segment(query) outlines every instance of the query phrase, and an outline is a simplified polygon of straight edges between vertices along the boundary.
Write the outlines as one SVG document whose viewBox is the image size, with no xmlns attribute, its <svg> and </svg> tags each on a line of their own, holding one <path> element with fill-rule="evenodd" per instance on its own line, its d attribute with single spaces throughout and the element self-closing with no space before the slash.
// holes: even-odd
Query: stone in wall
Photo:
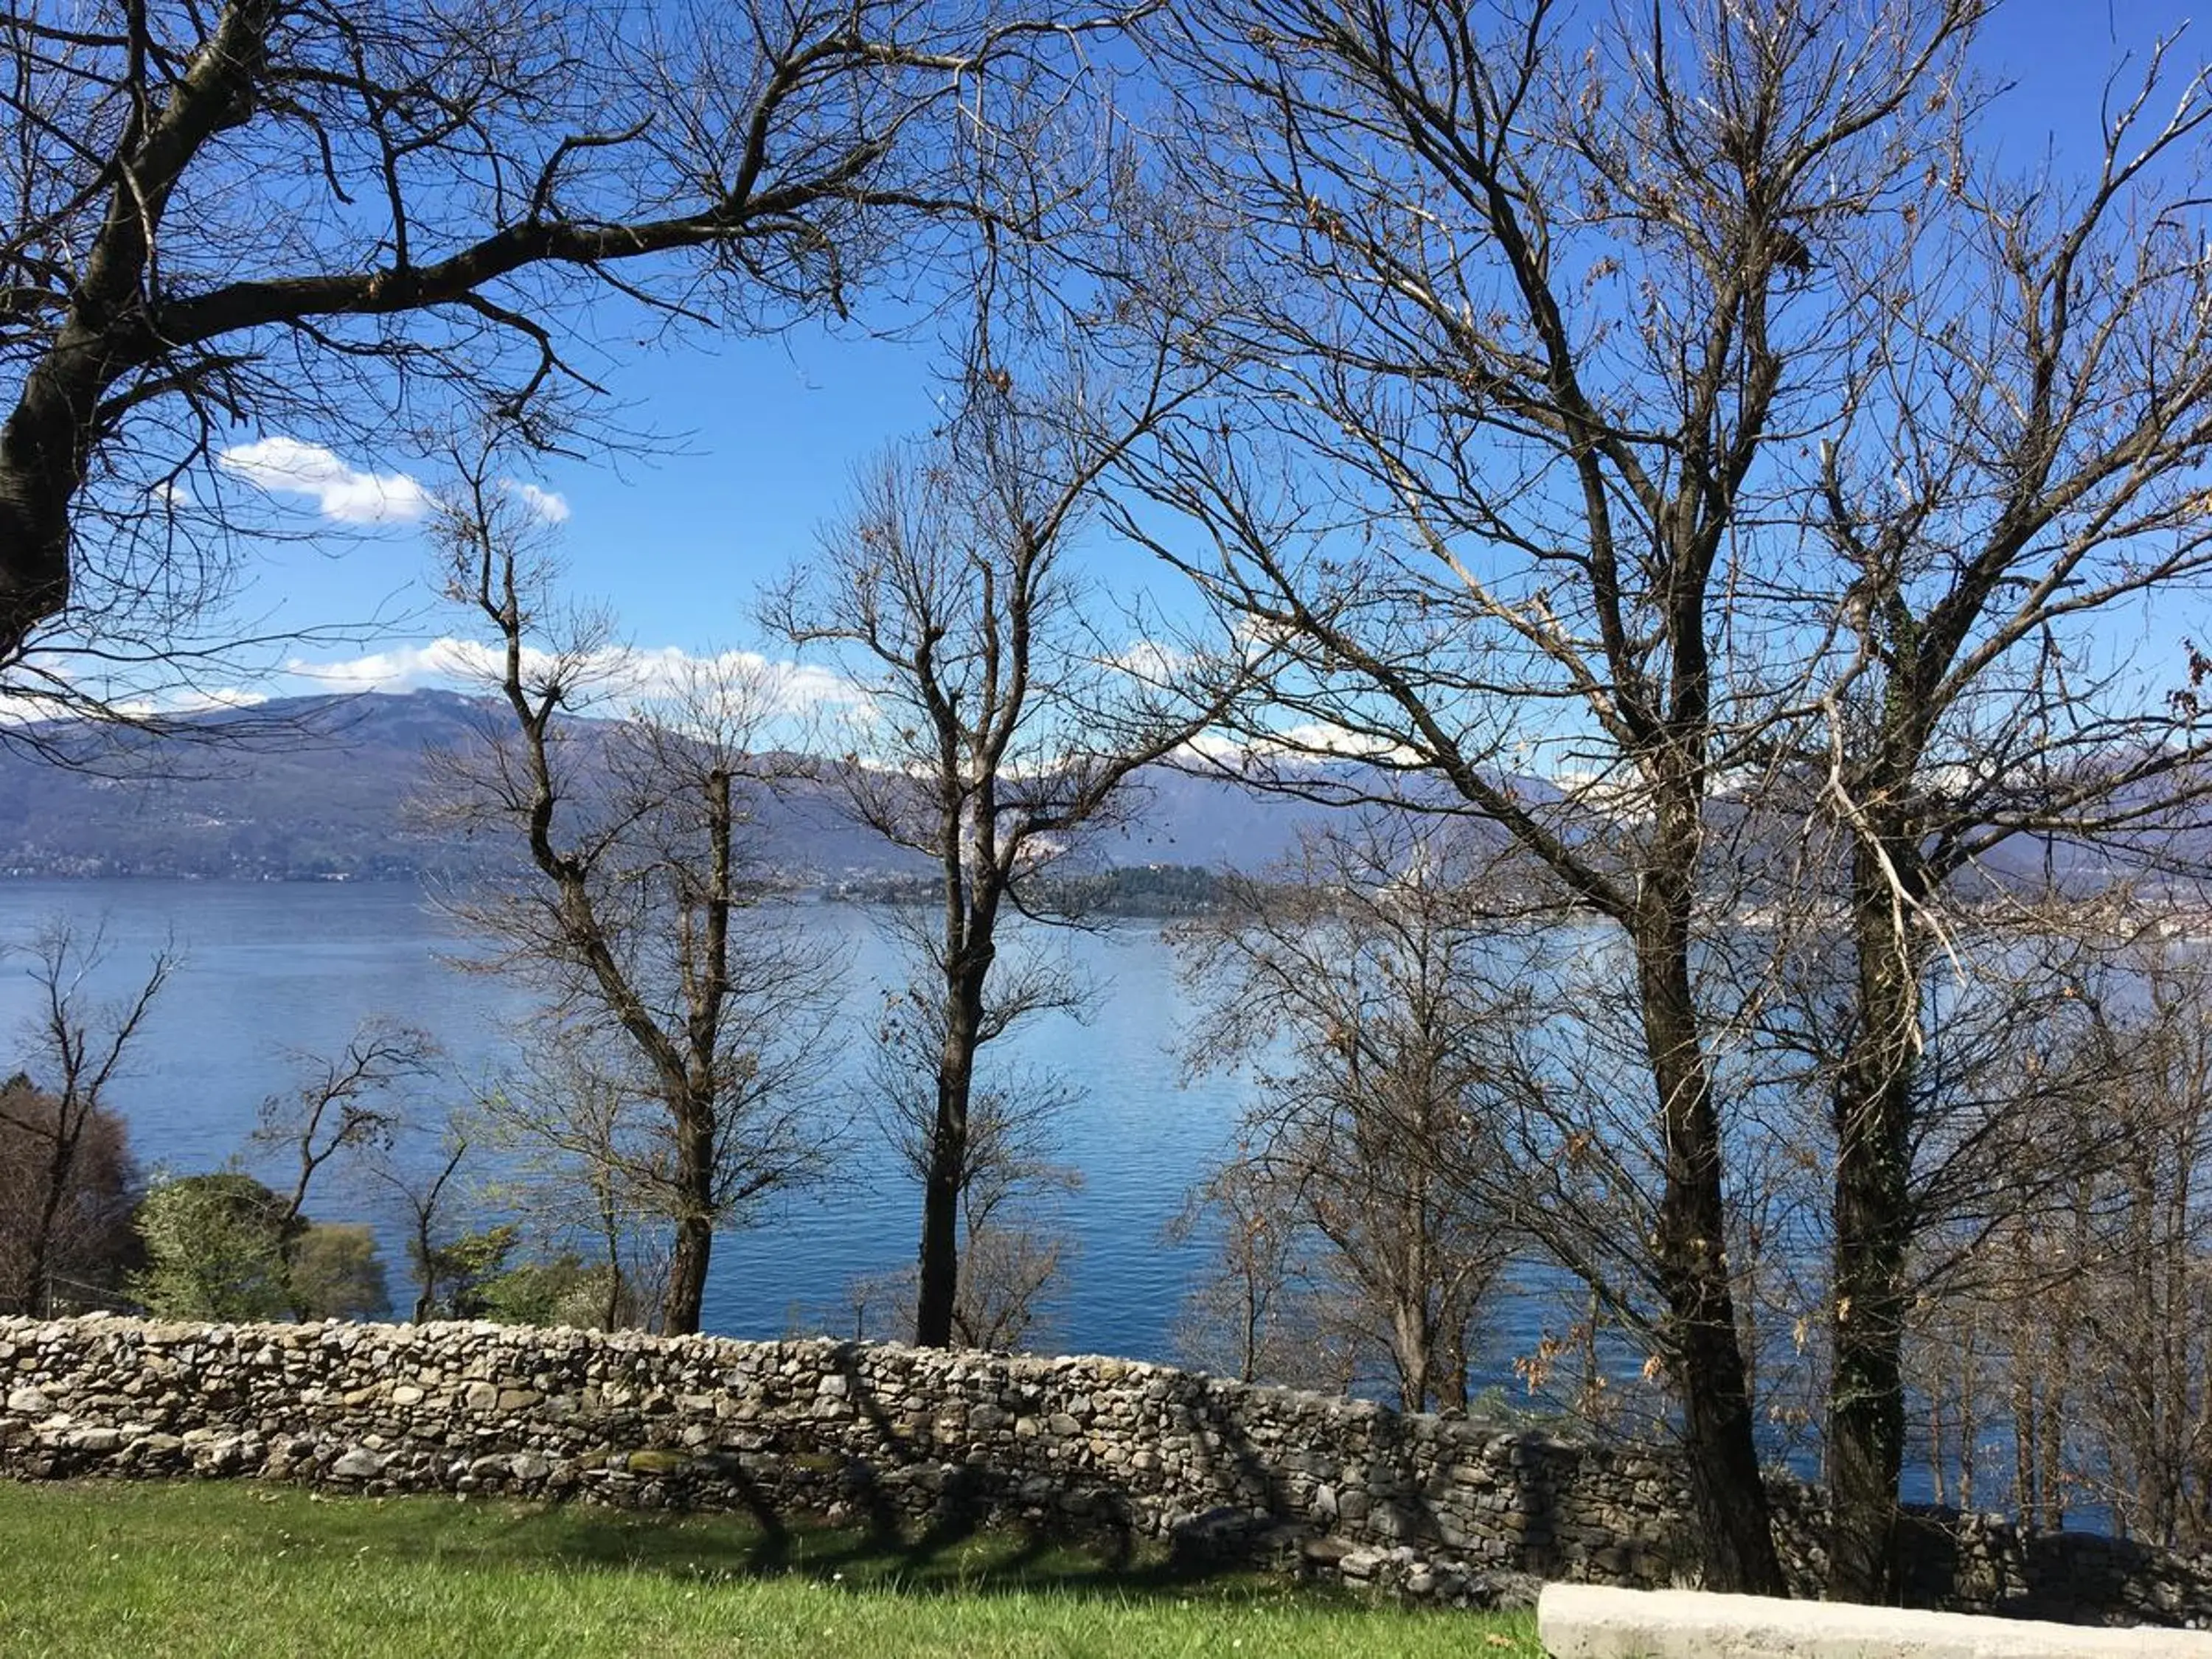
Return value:
<svg viewBox="0 0 2212 1659">
<path fill-rule="evenodd" d="M 64 1322 L 0 1321 L 0 1472 L 21 1478 L 247 1476 L 371 1492 L 444 1492 L 826 1517 L 886 1526 L 994 1518 L 1113 1541 L 1160 1537 L 1188 1563 L 1267 1559 L 1397 1595 L 1463 1604 L 1525 1600 L 1545 1577 L 1647 1587 L 1695 1582 L 1699 1563 L 1678 1465 L 1662 1451 L 1565 1440 L 1109 1358 L 1016 1357 L 818 1340 L 763 1343 L 456 1323 L 412 1326 L 174 1324 L 95 1316 Z M 1985 1525 L 1951 1522 L 1922 1528 L 1916 1583 L 1931 1604 L 2126 1622 L 2212 1622 L 2212 1566 L 2094 1539 L 2063 1547 Z M 1808 1583 L 1817 1571 L 1818 1510 L 1801 1488 L 1777 1487 L 1792 1569 Z"/>
</svg>

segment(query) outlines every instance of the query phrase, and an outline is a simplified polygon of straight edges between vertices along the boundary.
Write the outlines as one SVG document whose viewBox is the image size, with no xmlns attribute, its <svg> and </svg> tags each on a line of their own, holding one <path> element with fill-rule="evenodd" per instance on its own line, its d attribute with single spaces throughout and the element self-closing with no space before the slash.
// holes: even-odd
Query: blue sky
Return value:
<svg viewBox="0 0 2212 1659">
<path fill-rule="evenodd" d="M 927 332 L 900 341 L 809 325 L 775 337 L 726 340 L 708 349 L 640 351 L 609 366 L 605 381 L 632 421 L 666 435 L 665 453 L 627 455 L 613 465 L 555 464 L 538 480 L 564 503 L 563 549 L 574 593 L 609 604 L 637 647 L 696 653 L 757 644 L 747 613 L 753 588 L 810 551 L 818 523 L 839 507 L 855 466 L 891 441 L 927 428 L 936 411 L 933 355 Z M 417 527 L 406 521 L 416 467 L 404 454 L 317 454 L 287 447 L 287 434 L 266 434 L 244 455 L 246 476 L 317 487 L 278 491 L 306 538 L 257 550 L 254 582 L 241 611 L 283 628 L 349 623 L 377 615 L 412 619 L 372 641 L 301 648 L 295 657 L 320 665 L 325 676 L 279 675 L 259 688 L 272 692 L 436 683 L 421 647 L 453 625 L 431 605 L 428 553 Z M 2168 0 L 2013 0 L 2000 6 L 1980 52 L 1985 72 L 2015 83 L 1991 131 L 2010 161 L 2028 164 L 2055 143 L 2062 155 L 2094 133 L 2100 86 L 2123 52 L 2181 24 L 2191 9 Z M 2212 53 L 2212 28 L 2191 29 L 2180 53 L 2188 63 Z"/>
<path fill-rule="evenodd" d="M 572 592 L 611 605 L 627 636 L 641 647 L 703 652 L 751 641 L 750 593 L 813 545 L 817 526 L 842 503 L 854 467 L 900 436 L 926 430 L 937 415 L 929 338 L 886 340 L 807 325 L 780 337 L 708 342 L 705 348 L 639 354 L 613 366 L 602 378 L 628 424 L 649 428 L 658 440 L 601 464 L 555 460 L 537 478 L 566 506 L 561 548 Z M 430 602 L 425 542 L 403 514 L 388 527 L 351 526 L 264 550 L 255 594 L 289 623 L 320 623 L 386 612 L 421 612 Z M 402 456 L 342 456 L 346 466 L 387 478 L 422 471 Z M 437 634 L 445 618 L 431 614 L 389 639 L 385 653 Z M 316 499 L 297 490 L 280 493 L 305 515 L 317 511 Z"/>
</svg>

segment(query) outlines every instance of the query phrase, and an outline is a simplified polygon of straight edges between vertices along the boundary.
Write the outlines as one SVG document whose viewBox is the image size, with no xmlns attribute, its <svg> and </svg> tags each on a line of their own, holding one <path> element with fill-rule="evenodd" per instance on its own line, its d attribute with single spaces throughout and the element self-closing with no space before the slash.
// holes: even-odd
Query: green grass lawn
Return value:
<svg viewBox="0 0 2212 1659">
<path fill-rule="evenodd" d="M 0 1480 L 0 1653 L 9 1655 L 649 1655 L 659 1659 L 690 1655 L 1198 1656 L 1537 1656 L 1532 1617 L 1379 1608 L 1250 1574 L 1178 1580 L 1156 1562 L 1119 1563 L 1008 1533 L 900 1541 L 823 1528 L 773 1534 L 739 1516 L 649 1515 L 487 1500 L 342 1498 L 247 1483 L 25 1485 Z"/>
</svg>

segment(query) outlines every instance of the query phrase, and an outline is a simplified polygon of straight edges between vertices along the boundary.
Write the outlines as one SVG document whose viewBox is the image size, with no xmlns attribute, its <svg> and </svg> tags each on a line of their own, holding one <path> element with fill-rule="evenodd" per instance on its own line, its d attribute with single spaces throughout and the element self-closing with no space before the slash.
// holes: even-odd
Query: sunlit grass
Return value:
<svg viewBox="0 0 2212 1659">
<path fill-rule="evenodd" d="M 489 1501 L 337 1498 L 243 1483 L 0 1485 L 0 1651 L 11 1655 L 842 1655 L 1050 1656 L 1097 1655 L 1531 1656 L 1539 1653 L 1529 1618 L 1373 1607 L 1255 1574 L 1179 1579 L 1154 1560 L 1120 1561 L 995 1530 L 955 1539 L 884 1539 L 823 1528 L 769 1531 L 746 1517 L 653 1516 Z"/>
</svg>

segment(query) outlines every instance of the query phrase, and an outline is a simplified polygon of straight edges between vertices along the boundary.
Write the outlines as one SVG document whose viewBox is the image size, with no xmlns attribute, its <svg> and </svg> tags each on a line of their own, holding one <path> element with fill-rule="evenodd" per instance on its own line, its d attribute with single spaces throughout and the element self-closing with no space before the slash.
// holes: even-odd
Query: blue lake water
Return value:
<svg viewBox="0 0 2212 1659">
<path fill-rule="evenodd" d="M 104 928 L 108 959 L 94 986 L 118 994 L 143 977 L 153 953 L 173 942 L 182 963 L 159 1000 L 111 1100 L 127 1119 L 140 1162 L 182 1173 L 219 1168 L 235 1156 L 260 1170 L 246 1145 L 261 1100 L 289 1085 L 297 1051 L 336 1053 L 365 1016 L 387 1014 L 433 1032 L 463 1079 L 495 1066 L 534 1003 L 526 989 L 448 965 L 467 943 L 415 887 L 401 884 L 0 881 L 0 943 L 21 944 L 50 916 Z M 1236 1080 L 1208 1077 L 1185 1087 L 1173 1049 L 1182 1000 L 1158 926 L 1131 922 L 1066 939 L 1077 969 L 1098 989 L 1089 1020 L 1041 1012 L 1004 1042 L 1007 1052 L 1079 1085 L 1085 1097 L 1058 1122 L 1057 1154 L 1085 1176 L 1063 1212 L 1079 1248 L 1051 1331 L 1056 1346 L 1144 1358 L 1170 1358 L 1173 1321 L 1200 1249 L 1165 1244 L 1160 1233 L 1202 1166 L 1224 1148 L 1240 1104 Z M 834 1194 L 783 1201 L 757 1226 L 718 1239 L 704 1317 L 708 1329 L 762 1337 L 836 1323 L 849 1278 L 896 1270 L 912 1259 L 920 1199 L 856 1095 L 851 1118 L 859 1151 Z M 800 914 L 847 951 L 849 1024 L 840 1066 L 858 1091 L 883 990 L 904 980 L 898 953 L 866 909 L 821 903 Z M 0 961 L 0 1065 L 9 1069 L 34 999 L 21 957 Z M 310 1199 L 320 1218 L 380 1220 L 372 1194 L 338 1177 Z M 396 1297 L 405 1272 L 395 1236 L 389 1246 Z"/>
</svg>

